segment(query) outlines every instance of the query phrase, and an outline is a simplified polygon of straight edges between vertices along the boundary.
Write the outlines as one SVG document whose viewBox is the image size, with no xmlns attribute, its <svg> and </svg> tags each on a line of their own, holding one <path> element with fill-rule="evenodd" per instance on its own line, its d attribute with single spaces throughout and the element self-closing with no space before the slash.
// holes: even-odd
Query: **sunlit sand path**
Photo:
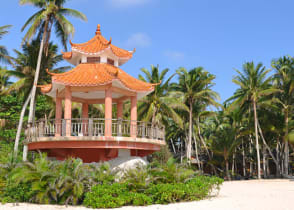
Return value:
<svg viewBox="0 0 294 210">
<path fill-rule="evenodd" d="M 247 181 L 238 181 L 226 182 L 224 183 L 218 196 L 210 199 L 193 202 L 180 203 L 165 205 L 154 205 L 146 207 L 124 207 L 119 209 L 126 210 L 133 210 L 137 209 L 148 210 L 294 210 L 294 180 L 280 180 L 276 179 L 274 180 L 263 180 L 259 181 L 255 180 Z M 19 205 L 8 204 L 0 205 L 0 209 L 7 210 L 53 210 L 57 209 L 78 210 L 85 210 L 88 208 L 82 207 L 71 207 L 48 205 L 18 204 Z"/>
</svg>

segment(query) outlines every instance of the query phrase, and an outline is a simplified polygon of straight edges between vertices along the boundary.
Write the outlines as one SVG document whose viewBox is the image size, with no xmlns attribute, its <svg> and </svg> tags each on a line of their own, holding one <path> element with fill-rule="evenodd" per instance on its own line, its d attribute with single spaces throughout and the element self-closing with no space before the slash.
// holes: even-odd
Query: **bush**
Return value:
<svg viewBox="0 0 294 210">
<path fill-rule="evenodd" d="M 177 202 L 184 201 L 188 201 L 199 200 L 209 196 L 213 189 L 218 189 L 223 180 L 216 177 L 199 176 L 190 180 L 185 183 L 172 183 L 150 184 L 145 191 L 141 192 L 137 192 L 133 187 L 134 186 L 127 183 L 116 183 L 112 185 L 106 185 L 106 184 L 94 186 L 91 191 L 86 194 L 83 204 L 88 207 L 95 208 L 115 208 L 127 205 L 149 205 L 154 203 L 157 204 L 164 204 Z M 132 187 L 130 191 L 130 186 Z"/>
<path fill-rule="evenodd" d="M 131 193 L 127 183 L 115 183 L 111 185 L 105 184 L 93 186 L 91 192 L 86 193 L 86 195 L 83 204 L 88 207 L 95 208 L 114 208 L 127 205 L 134 205 L 138 206 L 151 204 L 153 200 L 146 195 L 141 193 L 132 192 Z"/>
</svg>

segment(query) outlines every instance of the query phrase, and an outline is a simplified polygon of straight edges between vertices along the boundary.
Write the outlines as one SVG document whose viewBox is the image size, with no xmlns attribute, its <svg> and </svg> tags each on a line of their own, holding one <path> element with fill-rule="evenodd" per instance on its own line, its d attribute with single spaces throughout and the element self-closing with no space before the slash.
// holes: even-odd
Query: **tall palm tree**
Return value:
<svg viewBox="0 0 294 210">
<path fill-rule="evenodd" d="M 233 121 L 230 122 L 230 119 L 223 115 L 222 111 L 220 114 L 219 112 L 218 118 L 223 118 L 220 120 L 216 118 L 215 123 L 215 129 L 212 133 L 211 135 L 212 143 L 211 148 L 213 152 L 214 153 L 223 156 L 225 163 L 226 175 L 229 180 L 231 179 L 229 171 L 229 158 L 233 153 L 235 149 L 240 143 L 239 139 L 237 137 L 237 130 L 233 125 Z"/>
<path fill-rule="evenodd" d="M 262 63 L 254 64 L 254 62 L 246 62 L 243 66 L 243 71 L 236 70 L 239 76 L 235 76 L 232 81 L 236 84 L 240 86 L 240 87 L 228 101 L 235 100 L 234 103 L 235 103 L 242 107 L 248 103 L 245 102 L 250 102 L 253 108 L 254 114 L 255 138 L 255 143 L 257 155 L 257 167 L 258 179 L 262 178 L 261 177 L 260 170 L 260 156 L 258 136 L 258 121 L 257 106 L 261 97 L 268 96 L 273 94 L 278 91 L 271 86 L 272 77 L 267 77 L 270 70 L 265 68 Z"/>
<path fill-rule="evenodd" d="M 272 66 L 275 70 L 276 72 L 274 76 L 274 80 L 275 84 L 278 89 L 282 90 L 282 92 L 278 94 L 274 101 L 278 102 L 282 107 L 282 108 L 284 115 L 284 128 L 285 130 L 283 139 L 285 144 L 284 151 L 284 170 L 283 170 L 285 175 L 288 175 L 289 171 L 289 148 L 288 144 L 289 140 L 288 136 L 289 132 L 289 124 L 290 114 L 292 113 L 294 105 L 294 60 L 293 58 L 284 56 L 272 62 Z"/>
<path fill-rule="evenodd" d="M 9 72 L 8 70 L 0 66 L 0 95 L 5 93 L 5 90 L 13 83 L 10 81 L 10 77 L 8 72 Z"/>
<path fill-rule="evenodd" d="M 22 28 L 22 31 L 28 27 L 29 27 L 26 34 L 24 38 L 25 41 L 31 40 L 36 33 L 42 34 L 42 37 L 38 57 L 38 61 L 36 66 L 36 70 L 32 90 L 30 102 L 30 106 L 28 122 L 28 128 L 29 130 L 33 121 L 35 101 L 36 90 L 36 86 L 38 82 L 39 75 L 42 57 L 44 45 L 46 54 L 47 54 L 48 44 L 50 39 L 51 31 L 54 26 L 56 34 L 61 40 L 64 46 L 66 46 L 66 41 L 68 40 L 69 36 L 74 34 L 74 28 L 72 24 L 67 20 L 65 16 L 72 16 L 86 21 L 87 20 L 86 16 L 79 11 L 67 8 L 64 8 L 64 4 L 68 1 L 66 0 L 19 0 L 20 5 L 30 4 L 36 7 L 40 10 L 31 16 L 26 22 Z M 24 147 L 24 160 L 26 157 L 27 147 Z"/>
<path fill-rule="evenodd" d="M 8 52 L 5 46 L 0 45 L 0 62 L 9 63 L 10 63 L 10 58 L 8 54 Z M 7 34 L 8 33 L 8 29 L 12 26 L 10 25 L 3 25 L 5 26 L 1 26 L 0 29 L 0 41 L 3 37 L 3 36 Z"/>
<path fill-rule="evenodd" d="M 171 76 L 165 80 L 165 77 L 169 70 L 165 69 L 159 72 L 159 68 L 152 65 L 150 72 L 147 69 L 143 68 L 141 70 L 146 76 L 139 75 L 139 79 L 146 82 L 157 84 L 153 92 L 141 100 L 138 107 L 138 114 L 141 119 L 145 121 L 151 120 L 153 124 L 158 124 L 161 122 L 166 121 L 165 117 L 172 118 L 178 125 L 182 125 L 182 120 L 180 116 L 176 113 L 175 109 L 184 109 L 188 108 L 182 102 L 181 98 L 173 97 L 168 93 L 170 81 L 174 75 Z"/>
<path fill-rule="evenodd" d="M 14 91 L 18 91 L 19 94 L 24 96 L 26 99 L 22 108 L 14 147 L 14 157 L 17 157 L 18 148 L 21 131 L 22 125 L 23 120 L 27 105 L 28 105 L 32 87 L 34 82 L 34 77 L 36 70 L 37 57 L 40 45 L 40 41 L 37 39 L 31 42 L 30 44 L 26 43 L 22 46 L 22 52 L 15 50 L 17 56 L 14 60 L 14 64 L 16 68 L 15 71 L 9 71 L 9 74 L 15 76 L 20 79 L 17 81 L 8 88 L 6 92 Z M 66 70 L 70 68 L 69 66 L 55 68 L 62 59 L 62 55 L 58 54 L 57 55 L 58 47 L 49 42 L 47 56 L 46 56 L 44 51 L 43 53 L 42 60 L 42 64 L 40 68 L 42 70 L 40 76 L 40 83 L 48 83 L 51 77 L 46 73 L 45 69 L 49 68 L 56 72 L 61 72 Z"/>
<path fill-rule="evenodd" d="M 176 94 L 181 95 L 184 99 L 185 104 L 189 107 L 189 131 L 187 147 L 187 158 L 189 162 L 191 159 L 192 142 L 193 120 L 192 118 L 193 114 L 193 107 L 196 102 L 200 104 L 210 105 L 210 104 L 214 105 L 218 105 L 216 101 L 219 97 L 217 93 L 211 89 L 214 84 L 212 81 L 215 79 L 215 76 L 211 74 L 206 71 L 201 67 L 196 67 L 188 72 L 185 68 L 181 68 L 176 71 L 179 76 L 179 83 L 173 83 L 172 86 L 173 93 Z"/>
</svg>

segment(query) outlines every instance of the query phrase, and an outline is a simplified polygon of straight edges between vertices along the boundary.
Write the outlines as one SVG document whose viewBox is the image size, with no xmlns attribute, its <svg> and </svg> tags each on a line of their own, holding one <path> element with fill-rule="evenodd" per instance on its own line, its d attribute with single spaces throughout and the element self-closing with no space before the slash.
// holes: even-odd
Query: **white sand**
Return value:
<svg viewBox="0 0 294 210">
<path fill-rule="evenodd" d="M 251 181 L 238 181 L 226 182 L 224 183 L 218 196 L 210 199 L 193 202 L 180 203 L 165 205 L 154 205 L 146 207 L 124 207 L 119 209 L 124 210 L 133 210 L 137 209 L 146 210 L 214 210 L 294 210 L 294 180 L 264 180 L 258 181 L 255 180 Z M 0 203 L 0 210 L 51 210 L 59 209 L 76 210 L 90 210 L 84 207 L 70 207 L 50 205 L 17 204 L 19 205 L 8 204 L 2 205 Z"/>
</svg>

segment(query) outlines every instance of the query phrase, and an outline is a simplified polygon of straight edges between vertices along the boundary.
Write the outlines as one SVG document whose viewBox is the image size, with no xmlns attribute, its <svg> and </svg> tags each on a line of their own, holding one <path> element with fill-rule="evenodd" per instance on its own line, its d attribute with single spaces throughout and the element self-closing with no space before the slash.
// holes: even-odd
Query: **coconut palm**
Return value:
<svg viewBox="0 0 294 210">
<path fill-rule="evenodd" d="M 10 80 L 10 76 L 7 69 L 2 67 L 0 67 L 0 95 L 5 93 L 5 90 L 13 83 Z"/>
<path fill-rule="evenodd" d="M 9 75 L 17 76 L 19 79 L 7 89 L 7 92 L 14 90 L 18 91 L 19 94 L 24 96 L 26 99 L 22 108 L 16 137 L 15 141 L 14 152 L 14 157 L 17 157 L 18 148 L 22 125 L 23 120 L 26 109 L 29 102 L 29 97 L 31 94 L 32 88 L 34 81 L 34 76 L 36 71 L 35 68 L 37 61 L 37 57 L 40 45 L 40 41 L 38 40 L 33 40 L 30 44 L 26 43 L 22 46 L 22 52 L 15 50 L 17 57 L 13 59 L 16 67 L 15 71 L 9 71 Z M 62 55 L 58 54 L 57 55 L 58 47 L 49 42 L 48 47 L 47 57 L 43 52 L 42 60 L 42 64 L 40 67 L 41 71 L 40 78 L 40 83 L 42 84 L 47 82 L 50 80 L 50 76 L 46 73 L 45 69 L 49 68 L 56 72 L 61 72 L 66 70 L 70 68 L 69 66 L 55 68 L 62 59 Z"/>
<path fill-rule="evenodd" d="M 216 121 L 216 128 L 211 137 L 213 139 L 211 149 L 215 155 L 216 154 L 223 156 L 225 163 L 226 175 L 229 180 L 232 178 L 230 178 L 229 167 L 229 158 L 233 153 L 235 149 L 240 143 L 240 141 L 236 138 L 237 134 L 237 132 L 230 122 L 225 120 L 225 122 Z"/>
<path fill-rule="evenodd" d="M 288 175 L 289 169 L 289 148 L 288 144 L 289 140 L 288 136 L 289 132 L 289 122 L 290 116 L 293 110 L 294 104 L 294 60 L 293 58 L 284 56 L 272 62 L 272 66 L 275 70 L 276 72 L 274 76 L 274 82 L 278 89 L 282 90 L 283 91 L 276 96 L 275 101 L 281 105 L 284 115 L 284 128 L 285 130 L 283 139 L 285 144 L 284 151 L 284 170 L 283 170 L 285 175 Z"/>
<path fill-rule="evenodd" d="M 38 82 L 43 52 L 44 47 L 46 55 L 48 51 L 48 46 L 50 38 L 52 28 L 54 27 L 56 32 L 57 37 L 59 37 L 66 49 L 66 43 L 69 38 L 69 36 L 74 34 L 74 28 L 72 24 L 67 20 L 65 16 L 72 16 L 86 21 L 87 20 L 86 16 L 79 11 L 67 8 L 64 8 L 64 4 L 68 1 L 66 0 L 19 0 L 20 5 L 30 4 L 40 9 L 27 20 L 22 28 L 22 31 L 29 27 L 25 36 L 23 40 L 27 41 L 32 39 L 36 33 L 42 34 L 41 44 L 40 45 L 37 64 L 36 69 L 32 90 L 30 102 L 30 106 L 28 122 L 28 128 L 30 128 L 33 121 L 34 113 L 35 100 L 36 90 L 36 85 Z M 25 146 L 24 151 L 24 159 L 26 159 L 26 152 L 27 148 Z"/>
<path fill-rule="evenodd" d="M 183 97 L 185 103 L 189 108 L 189 132 L 188 139 L 187 148 L 186 152 L 188 161 L 192 160 L 191 159 L 192 141 L 193 121 L 192 116 L 193 118 L 193 107 L 197 101 L 200 105 L 205 104 L 206 106 L 211 104 L 217 106 L 219 104 L 215 101 L 220 98 L 217 93 L 211 89 L 214 84 L 212 81 L 215 79 L 215 76 L 211 74 L 206 71 L 201 67 L 196 67 L 188 72 L 185 68 L 181 68 L 176 71 L 179 76 L 179 82 L 171 84 L 173 93 Z"/>
<path fill-rule="evenodd" d="M 166 117 L 172 118 L 178 125 L 182 126 L 182 120 L 180 116 L 176 113 L 175 109 L 184 109 L 188 108 L 182 102 L 181 98 L 173 97 L 168 93 L 170 80 L 172 79 L 174 75 L 171 76 L 165 80 L 165 77 L 169 70 L 170 69 L 165 69 L 159 72 L 159 68 L 152 65 L 150 72 L 147 69 L 143 68 L 141 70 L 146 76 L 139 75 L 139 79 L 143 81 L 151 83 L 156 84 L 154 91 L 141 100 L 138 107 L 138 115 L 145 121 L 151 120 L 153 124 L 159 124 L 159 122 L 167 121 Z"/>
<path fill-rule="evenodd" d="M 10 58 L 8 54 L 8 52 L 5 46 L 0 45 L 0 62 L 9 63 L 10 63 Z M 3 25 L 5 26 L 1 26 L 0 29 L 0 41 L 3 37 L 3 36 L 7 34 L 8 33 L 8 29 L 12 26 L 10 25 Z"/>
<path fill-rule="evenodd" d="M 258 121 L 257 106 L 262 97 L 271 95 L 278 91 L 271 86 L 272 77 L 268 77 L 269 69 L 266 69 L 260 62 L 256 65 L 252 62 L 248 62 L 243 64 L 243 68 L 242 72 L 238 70 L 236 70 L 239 76 L 235 76 L 232 81 L 236 84 L 240 86 L 240 87 L 228 101 L 234 100 L 234 103 L 242 107 L 249 103 L 252 105 L 254 114 L 255 136 L 255 143 L 257 155 L 257 167 L 258 179 L 262 178 L 261 177 L 260 172 L 260 156 L 258 136 Z"/>
</svg>

